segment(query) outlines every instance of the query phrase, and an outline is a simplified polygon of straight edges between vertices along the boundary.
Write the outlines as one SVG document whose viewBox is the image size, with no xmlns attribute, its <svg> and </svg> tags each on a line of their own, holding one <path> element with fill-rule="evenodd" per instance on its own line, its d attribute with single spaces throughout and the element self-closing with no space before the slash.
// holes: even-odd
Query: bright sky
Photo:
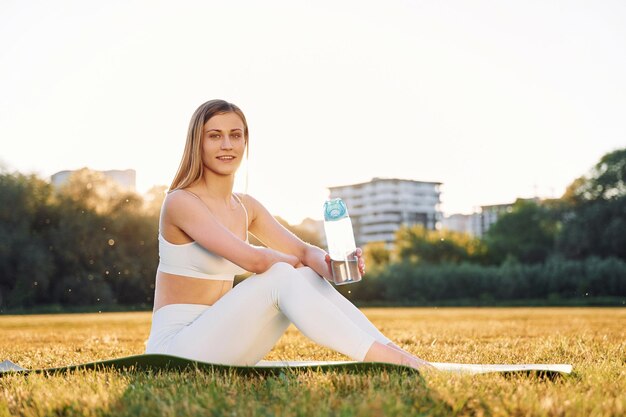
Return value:
<svg viewBox="0 0 626 417">
<path fill-rule="evenodd" d="M 328 186 L 367 181 L 376 176 L 443 182 L 442 207 L 444 213 L 470 212 L 479 205 L 511 202 L 517 197 L 560 196 L 570 181 L 586 172 L 604 154 L 626 144 L 626 1 L 400 1 L 338 0 L 192 1 L 64 1 L 3 0 L 0 4 L 0 161 L 7 169 L 47 176 L 64 169 L 135 169 L 140 193 L 157 184 L 170 184 L 181 158 L 189 117 L 200 103 L 218 97 L 238 104 L 247 115 L 251 133 L 249 192 L 273 212 L 294 223 L 307 216 L 319 219 Z M 235 188 L 243 191 L 243 167 Z"/>
</svg>

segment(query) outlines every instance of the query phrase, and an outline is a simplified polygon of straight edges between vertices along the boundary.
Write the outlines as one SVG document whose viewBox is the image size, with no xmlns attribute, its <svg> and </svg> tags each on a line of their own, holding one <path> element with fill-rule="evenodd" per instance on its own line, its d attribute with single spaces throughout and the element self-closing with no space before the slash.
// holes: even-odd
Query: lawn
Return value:
<svg viewBox="0 0 626 417">
<path fill-rule="evenodd" d="M 240 416 L 250 415 L 269 416 L 393 416 L 423 415 L 520 416 L 623 416 L 626 409 L 626 308 L 370 308 L 363 311 L 383 332 L 404 348 L 428 360 L 439 362 L 485 363 L 570 363 L 575 367 L 572 375 L 552 380 L 531 376 L 428 374 L 422 378 L 410 373 L 381 371 L 362 374 L 299 372 L 276 376 L 245 376 L 197 371 L 146 373 L 106 371 L 97 373 L 88 371 L 52 376 L 37 375 L 23 376 L 11 375 L 0 378 L 0 415 L 47 416 L 157 415 Z M 58 366 L 142 353 L 149 330 L 150 314 L 141 312 L 61 315 L 0 316 L 0 360 L 9 359 L 27 368 Z M 349 358 L 311 343 L 291 326 L 265 360 L 344 360 Z"/>
</svg>

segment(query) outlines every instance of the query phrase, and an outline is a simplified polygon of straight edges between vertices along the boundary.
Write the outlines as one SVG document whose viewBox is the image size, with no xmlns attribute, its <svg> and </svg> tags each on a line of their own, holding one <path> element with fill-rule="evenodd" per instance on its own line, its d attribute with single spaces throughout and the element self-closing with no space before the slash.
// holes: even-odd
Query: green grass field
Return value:
<svg viewBox="0 0 626 417">
<path fill-rule="evenodd" d="M 298 372 L 269 377 L 193 371 L 149 373 L 80 371 L 76 373 L 51 376 L 37 375 L 23 376 L 11 375 L 0 378 L 0 415 L 45 416 L 157 415 L 240 416 L 252 415 L 267 416 L 406 416 L 410 415 L 529 416 L 622 416 L 626 414 L 626 308 L 371 308 L 363 311 L 383 332 L 404 348 L 428 360 L 442 362 L 485 363 L 571 363 L 575 372 L 567 377 L 548 380 L 533 376 L 426 374 L 423 379 L 404 372 L 372 372 L 365 374 Z M 106 313 L 94 314 L 20 316 L 0 316 L 0 360 L 9 359 L 27 368 L 58 366 L 143 353 L 150 323 L 150 313 Z M 292 325 L 265 360 L 345 360 L 349 358 L 309 342 Z"/>
</svg>

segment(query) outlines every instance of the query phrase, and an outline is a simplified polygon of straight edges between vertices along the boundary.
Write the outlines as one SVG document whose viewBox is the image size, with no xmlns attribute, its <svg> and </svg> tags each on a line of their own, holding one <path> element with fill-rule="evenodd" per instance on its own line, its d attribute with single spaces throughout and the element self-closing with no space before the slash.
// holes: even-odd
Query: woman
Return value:
<svg viewBox="0 0 626 417">
<path fill-rule="evenodd" d="M 354 305 L 340 294 L 326 279 L 331 279 L 330 260 L 325 251 L 302 241 L 279 224 L 262 204 L 249 195 L 237 195 L 232 192 L 236 172 L 248 147 L 248 128 L 244 114 L 236 105 L 220 100 L 212 100 L 201 105 L 192 116 L 184 152 L 178 171 L 162 206 L 159 229 L 159 248 L 160 260 L 156 277 L 153 320 L 146 353 L 163 353 L 206 362 L 236 365 L 254 365 L 266 355 L 291 323 L 313 341 L 342 353 L 358 361 L 390 362 L 420 368 L 430 364 L 401 349 L 380 333 Z M 267 248 L 250 245 L 247 240 L 249 231 L 266 244 Z M 233 288 L 233 276 L 247 272 L 255 273 Z M 365 267 L 361 249 L 357 249 L 359 270 L 363 275 Z"/>
</svg>

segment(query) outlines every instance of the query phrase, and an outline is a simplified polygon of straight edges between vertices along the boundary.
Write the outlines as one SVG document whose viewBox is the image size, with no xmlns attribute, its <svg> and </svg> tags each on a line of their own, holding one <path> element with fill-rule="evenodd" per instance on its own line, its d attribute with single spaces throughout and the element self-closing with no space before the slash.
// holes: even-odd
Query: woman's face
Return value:
<svg viewBox="0 0 626 417">
<path fill-rule="evenodd" d="M 244 124 L 241 118 L 235 113 L 230 112 L 212 116 L 204 125 L 202 143 L 202 154 L 204 166 L 218 174 L 225 175 L 233 174 L 239 167 L 243 158 L 246 142 L 244 135 Z"/>
</svg>

